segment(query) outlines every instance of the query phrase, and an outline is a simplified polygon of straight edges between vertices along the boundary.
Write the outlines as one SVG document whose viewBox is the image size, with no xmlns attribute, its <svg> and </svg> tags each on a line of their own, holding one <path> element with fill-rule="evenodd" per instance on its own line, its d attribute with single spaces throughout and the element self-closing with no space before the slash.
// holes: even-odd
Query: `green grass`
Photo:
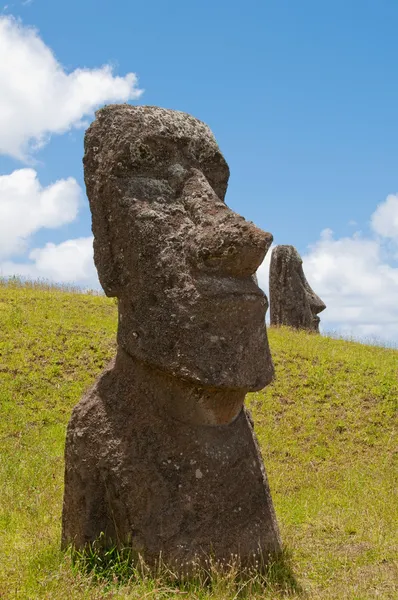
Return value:
<svg viewBox="0 0 398 600">
<path fill-rule="evenodd" d="M 63 451 L 66 426 L 72 407 L 115 352 L 116 303 L 102 296 L 42 285 L 0 282 L 0 598 L 89 598 L 161 599 L 166 598 L 218 599 L 249 598 L 277 599 L 286 597 L 359 600 L 398 597 L 398 543 L 397 452 L 398 351 L 281 329 L 268 331 L 278 379 L 266 391 L 250 395 L 249 400 L 262 450 L 285 547 L 285 563 L 273 564 L 265 579 L 236 580 L 234 571 L 223 576 L 214 572 L 211 585 L 199 580 L 190 584 L 177 584 L 169 573 L 155 576 L 129 568 L 123 556 L 115 557 L 104 568 L 96 566 L 90 573 L 60 552 L 60 523 L 63 483 Z"/>
</svg>

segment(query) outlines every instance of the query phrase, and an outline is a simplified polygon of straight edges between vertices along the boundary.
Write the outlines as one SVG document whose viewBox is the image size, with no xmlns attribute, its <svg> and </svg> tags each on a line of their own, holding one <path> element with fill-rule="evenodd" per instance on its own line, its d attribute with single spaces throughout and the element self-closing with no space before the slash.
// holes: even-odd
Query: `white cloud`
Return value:
<svg viewBox="0 0 398 600">
<path fill-rule="evenodd" d="M 384 202 L 379 205 L 371 218 L 371 223 L 373 230 L 381 236 L 398 240 L 398 195 L 394 195 L 390 194 Z"/>
<path fill-rule="evenodd" d="M 323 329 L 339 332 L 343 334 L 363 339 L 376 338 L 398 342 L 398 268 L 385 262 L 383 249 L 378 240 L 356 236 L 346 238 L 334 239 L 331 230 L 325 230 L 317 243 L 310 247 L 310 251 L 303 257 L 304 268 L 309 281 L 315 292 L 325 301 L 327 308 L 320 316 Z"/>
<path fill-rule="evenodd" d="M 15 254 L 22 253 L 26 248 L 27 241 L 31 235 L 43 227 L 50 228 L 55 228 L 75 220 L 77 214 L 82 192 L 76 180 L 71 177 L 57 181 L 47 187 L 43 187 L 38 180 L 36 171 L 32 169 L 19 169 L 7 175 L 0 175 L 0 259 Z"/>
<path fill-rule="evenodd" d="M 322 232 L 318 241 L 308 247 L 308 252 L 302 256 L 304 271 L 311 286 L 327 305 L 326 310 L 320 314 L 322 330 L 367 341 L 380 340 L 398 345 L 398 266 L 394 266 L 394 255 L 391 255 L 388 243 L 391 239 L 398 244 L 398 196 L 390 195 L 376 210 L 371 217 L 371 225 L 375 234 L 368 237 L 357 234 L 349 237 L 335 238 L 332 231 L 327 229 Z M 260 286 L 268 290 L 269 256 L 258 271 Z"/>
<path fill-rule="evenodd" d="M 256 273 L 258 280 L 258 284 L 261 288 L 266 294 L 269 302 L 269 272 L 271 255 L 272 251 L 275 246 L 274 242 L 270 247 L 265 257 L 263 262 L 260 266 Z M 266 316 L 267 323 L 269 320 L 269 307 Z"/>
<path fill-rule="evenodd" d="M 55 281 L 70 282 L 74 281 L 78 282 L 97 279 L 97 275 L 93 261 L 93 237 L 88 237 L 68 240 L 56 245 L 52 243 L 47 243 L 44 248 L 38 248 L 31 251 L 28 257 L 35 262 L 36 269 L 47 277 Z"/>
<path fill-rule="evenodd" d="M 40 38 L 36 30 L 25 26 L 11 16 L 0 16 L 0 105 L 0 152 L 23 160 L 30 151 L 45 144 L 52 133 L 63 133 L 74 127 L 84 126 L 83 118 L 91 114 L 95 108 L 104 103 L 126 101 L 138 98 L 142 92 L 137 86 L 137 76 L 133 73 L 129 73 L 123 77 L 113 75 L 112 68 L 108 65 L 94 69 L 86 69 L 78 68 L 68 74 L 51 51 Z"/>
<path fill-rule="evenodd" d="M 100 105 L 111 102 L 124 102 L 138 98 L 143 91 L 138 88 L 137 77 L 133 72 L 122 77 L 114 75 L 109 65 L 94 69 L 80 68 L 67 72 L 44 43 L 35 29 L 24 26 L 14 18 L 0 15 L 0 124 L 0 152 L 22 160 L 27 160 L 29 153 L 45 144 L 53 133 L 61 134 L 73 128 L 84 127 L 86 118 Z M 0 176 L 0 276 L 18 275 L 30 278 L 42 278 L 62 283 L 76 283 L 86 287 L 100 288 L 93 260 L 92 237 L 71 239 L 58 244 L 48 243 L 43 248 L 35 248 L 17 262 L 14 255 L 27 252 L 30 236 L 42 228 L 55 228 L 74 221 L 77 217 L 82 191 L 74 178 L 62 179 L 45 187 L 40 182 L 34 169 L 20 169 L 9 174 Z M 32 0 L 27 0 L 22 3 L 26 5 Z"/>
<path fill-rule="evenodd" d="M 60 283 L 72 283 L 92 288 L 100 288 L 93 260 L 93 237 L 70 239 L 57 245 L 50 242 L 43 247 L 32 249 L 24 261 L 18 262 L 10 259 L 13 255 L 25 252 L 31 235 L 42 228 L 55 228 L 74 221 L 77 215 L 82 193 L 81 189 L 73 178 L 58 181 L 46 187 L 41 186 L 36 173 L 33 169 L 26 168 L 17 170 L 8 175 L 0 176 L 0 276 L 11 276 L 15 275 L 31 279 L 45 279 Z"/>
<path fill-rule="evenodd" d="M 57 245 L 48 242 L 43 248 L 33 249 L 29 254 L 30 262 L 21 263 L 10 261 L 0 262 L 0 275 L 5 277 L 15 275 L 31 279 L 44 279 L 59 283 L 71 283 L 80 285 L 87 288 L 100 289 L 97 274 L 93 260 L 93 239 L 91 235 L 90 237 L 67 240 Z"/>
<path fill-rule="evenodd" d="M 59 180 L 44 188 L 38 180 L 36 171 L 29 168 L 17 170 L 7 175 L 0 176 L 0 259 L 24 251 L 28 237 L 41 228 L 55 228 L 71 222 L 76 218 L 82 191 L 75 179 L 71 178 Z"/>
</svg>

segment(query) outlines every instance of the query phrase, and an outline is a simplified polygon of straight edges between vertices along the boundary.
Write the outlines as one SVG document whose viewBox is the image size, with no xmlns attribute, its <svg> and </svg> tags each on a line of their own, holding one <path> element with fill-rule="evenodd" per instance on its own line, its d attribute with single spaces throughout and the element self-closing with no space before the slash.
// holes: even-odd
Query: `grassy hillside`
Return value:
<svg viewBox="0 0 398 600">
<path fill-rule="evenodd" d="M 273 572 L 266 587 L 249 581 L 240 592 L 229 578 L 216 580 L 212 588 L 179 588 L 149 577 L 126 586 L 114 581 L 97 582 L 73 569 L 69 558 L 59 552 L 61 503 L 63 487 L 63 449 L 66 424 L 73 406 L 115 351 L 116 303 L 106 298 L 32 286 L 0 285 L 0 598 L 208 598 L 221 599 L 246 597 L 275 599 L 282 598 L 363 599 L 398 598 L 397 400 L 398 396 L 398 352 L 284 330 L 270 330 L 269 337 L 277 375 L 276 382 L 264 392 L 253 394 L 249 399 L 270 480 L 272 492 L 292 575 L 288 576 L 287 566 L 279 577 Z"/>
</svg>

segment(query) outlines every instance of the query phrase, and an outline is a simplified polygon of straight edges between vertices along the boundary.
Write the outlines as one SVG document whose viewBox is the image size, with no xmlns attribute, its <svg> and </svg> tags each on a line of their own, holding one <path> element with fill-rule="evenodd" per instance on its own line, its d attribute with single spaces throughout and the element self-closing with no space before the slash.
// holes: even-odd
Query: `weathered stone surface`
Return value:
<svg viewBox="0 0 398 600">
<path fill-rule="evenodd" d="M 95 263 L 106 295 L 119 297 L 118 349 L 116 358 L 74 409 L 67 431 L 62 543 L 80 548 L 103 533 L 105 543 L 130 546 L 152 564 L 159 558 L 175 570 L 184 570 L 183 564 L 195 560 L 201 563 L 210 555 L 223 562 L 238 554 L 243 566 L 280 550 L 280 540 L 268 484 L 249 415 L 243 406 L 246 391 L 260 389 L 272 380 L 273 370 L 264 323 L 267 300 L 252 278 L 271 244 L 272 237 L 231 211 L 223 202 L 230 171 L 208 126 L 186 114 L 154 107 L 115 105 L 100 110 L 85 135 L 85 181 L 92 214 Z"/>
<path fill-rule="evenodd" d="M 277 326 L 284 325 L 296 328 L 319 332 L 319 325 L 320 319 L 317 315 L 327 307 L 314 292 L 307 281 L 302 268 L 302 260 L 296 249 L 290 245 L 279 245 L 274 248 L 271 255 L 269 281 L 270 307 L 270 323 Z"/>
</svg>

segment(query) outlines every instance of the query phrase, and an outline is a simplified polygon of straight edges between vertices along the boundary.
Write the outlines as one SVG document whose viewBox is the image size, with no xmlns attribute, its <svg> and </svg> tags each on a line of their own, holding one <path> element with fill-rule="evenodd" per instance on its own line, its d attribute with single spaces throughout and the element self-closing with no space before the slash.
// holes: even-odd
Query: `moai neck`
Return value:
<svg viewBox="0 0 398 600">
<path fill-rule="evenodd" d="M 131 388 L 136 396 L 143 397 L 152 404 L 152 410 L 164 412 L 178 421 L 193 425 L 226 425 L 234 421 L 242 409 L 246 392 L 245 390 L 238 390 L 206 387 L 162 371 L 147 363 L 138 360 L 130 355 L 119 345 L 114 368 L 119 380 L 131 382 Z"/>
</svg>

